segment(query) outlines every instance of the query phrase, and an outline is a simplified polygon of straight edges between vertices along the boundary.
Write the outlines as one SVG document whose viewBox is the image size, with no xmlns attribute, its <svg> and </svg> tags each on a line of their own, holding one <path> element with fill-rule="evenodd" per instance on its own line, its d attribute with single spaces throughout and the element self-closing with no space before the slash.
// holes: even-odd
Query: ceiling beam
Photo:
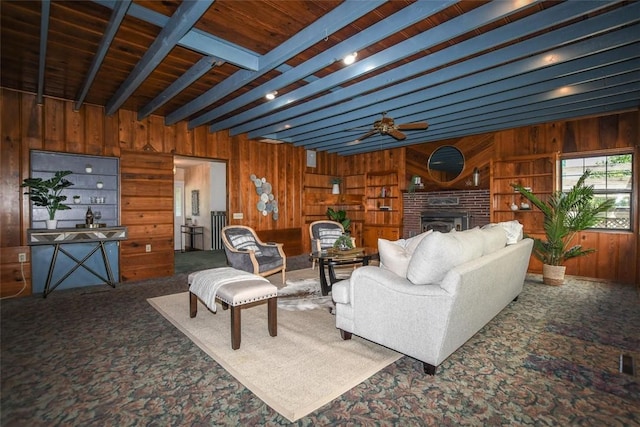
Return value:
<svg viewBox="0 0 640 427">
<path fill-rule="evenodd" d="M 50 11 L 50 0 L 43 0 L 41 10 L 41 21 L 40 34 L 39 55 L 38 81 L 37 94 L 37 104 L 43 104 L 44 84 L 44 79 L 46 64 L 46 57 Z"/>
<path fill-rule="evenodd" d="M 389 86 L 390 82 L 401 81 L 417 73 L 451 64 L 484 51 L 487 46 L 498 46 L 536 32 L 542 27 L 549 28 L 603 7 L 603 3 L 585 2 L 566 2 L 527 17 L 426 56 L 345 88 L 340 93 L 324 95 L 291 109 L 271 114 L 268 121 L 260 119 L 251 122 L 252 130 L 245 126 L 232 129 L 232 133 L 238 131 L 249 131 L 249 137 L 257 137 L 261 132 L 268 133 L 283 132 L 282 137 L 290 137 L 307 131 L 311 126 L 315 129 L 327 127 L 317 122 L 330 117 L 339 117 L 346 120 L 349 112 L 358 110 L 358 116 L 362 117 L 360 108 L 372 106 L 364 115 L 373 116 L 392 109 L 385 102 L 411 92 L 462 76 L 466 73 L 475 73 L 487 68 L 487 64 L 511 61 L 523 56 L 525 48 L 532 53 L 548 45 L 539 43 L 520 44 L 515 47 L 501 49 L 502 57 L 491 51 L 478 59 L 465 61 L 463 65 L 454 65 L 402 83 Z M 544 38 L 544 42 L 556 46 L 555 35 Z M 354 123 L 343 127 L 346 129 L 360 126 L 364 123 Z M 263 126 L 267 123 L 277 123 L 270 126 Z M 301 115 L 308 112 L 314 114 Z"/>
<path fill-rule="evenodd" d="M 401 145 L 448 139 L 454 134 L 467 130 L 478 133 L 480 128 L 523 118 L 527 113 L 530 119 L 536 120 L 547 108 L 561 106 L 565 112 L 582 109 L 586 105 L 602 104 L 606 105 L 612 102 L 603 98 L 622 95 L 640 91 L 640 74 L 638 70 L 640 66 L 640 58 L 625 63 L 616 63 L 599 69 L 586 71 L 579 76 L 569 75 L 564 80 L 566 91 L 553 84 L 553 88 L 543 92 L 532 89 L 525 93 L 517 88 L 504 92 L 504 99 L 500 100 L 503 94 L 497 94 L 493 99 L 485 98 L 487 108 L 472 108 L 466 103 L 460 103 L 459 108 L 465 112 L 454 117 L 443 116 L 430 122 L 429 130 L 424 132 L 410 132 Z M 359 143 L 352 141 L 346 143 L 338 141 L 333 147 L 328 147 L 327 151 L 348 154 L 370 151 L 377 148 L 382 140 L 389 137 L 378 136 Z M 619 73 L 614 75 L 609 73 Z"/>
<path fill-rule="evenodd" d="M 260 55 L 241 47 L 200 30 L 194 28 L 187 32 L 177 45 L 198 52 L 205 55 L 217 57 L 221 59 L 225 62 L 231 63 L 245 69 L 254 70 L 258 69 L 259 59 Z M 128 15 L 162 28 L 166 25 L 170 18 L 161 14 L 133 3 L 129 9 Z M 116 7 L 118 0 L 92 0 L 96 3 L 112 9 Z"/>
<path fill-rule="evenodd" d="M 131 0 L 121 0 L 115 7 L 112 12 L 111 17 L 97 51 L 88 72 L 74 106 L 74 110 L 78 111 L 81 107 L 96 76 L 108 51 L 120 25 L 126 15 L 128 9 L 131 4 Z"/>
<path fill-rule="evenodd" d="M 595 32 L 610 31 L 616 27 L 621 16 L 631 16 L 623 10 L 612 15 L 601 15 L 588 21 L 583 20 L 552 33 L 545 33 L 539 36 L 450 66 L 421 77 L 386 88 L 359 98 L 359 102 L 349 101 L 314 113 L 318 119 L 311 125 L 291 128 L 294 133 L 318 128 L 322 129 L 339 127 L 346 129 L 367 125 L 367 120 L 381 113 L 381 108 L 393 115 L 395 110 L 428 100 L 432 107 L 444 104 L 449 94 L 478 86 L 482 90 L 486 84 L 520 74 L 524 74 L 549 65 L 549 60 L 553 55 L 553 65 L 593 53 L 594 49 L 611 49 L 622 44 L 633 42 L 637 37 L 630 31 L 625 29 L 606 34 L 593 40 L 588 39 Z M 296 145 L 305 145 L 312 138 L 322 138 L 321 130 L 294 138 Z M 442 62 L 436 53 L 432 56 L 435 66 Z M 280 137 L 289 137 L 291 132 L 279 132 Z M 505 64 L 492 69 L 486 64 Z M 545 51 L 539 52 L 541 46 L 545 46 Z M 464 43 L 460 43 L 460 49 L 464 48 Z M 447 55 L 444 49 L 441 54 Z M 400 115 L 393 117 L 399 119 Z"/>
<path fill-rule="evenodd" d="M 484 114 L 490 113 L 489 107 L 500 110 L 504 106 L 517 106 L 524 99 L 533 106 L 535 98 L 541 94 L 549 94 L 560 98 L 570 92 L 558 92 L 562 88 L 571 88 L 572 93 L 577 93 L 575 85 L 597 80 L 599 86 L 583 86 L 583 90 L 597 90 L 605 84 L 615 85 L 627 83 L 627 80 L 607 80 L 607 77 L 621 79 L 617 76 L 636 71 L 640 65 L 638 61 L 640 42 L 634 44 L 574 60 L 584 69 L 580 73 L 572 70 L 573 65 L 568 63 L 542 68 L 536 71 L 492 83 L 481 88 L 474 87 L 445 96 L 434 105 L 427 102 L 415 106 L 414 112 L 421 117 L 429 116 L 429 129 L 424 132 L 411 132 L 411 137 L 430 137 L 438 133 L 443 123 L 453 120 L 461 120 L 456 126 L 463 124 L 464 120 L 480 111 Z M 355 138 L 344 138 L 340 136 L 333 138 L 325 137 L 324 141 L 306 146 L 306 147 L 327 150 L 346 144 L 353 145 Z M 625 61 L 619 61 L 620 54 L 633 54 L 635 58 Z M 467 82 L 460 82 L 464 87 Z M 425 110 L 424 114 L 419 112 Z"/>
<path fill-rule="evenodd" d="M 219 59 L 211 56 L 207 56 L 202 58 L 185 73 L 172 83 L 171 85 L 139 111 L 137 117 L 139 121 L 147 117 L 183 90 L 189 86 L 209 71 L 212 67 L 218 63 Z"/>
<path fill-rule="evenodd" d="M 181 4 L 157 37 L 134 68 L 125 81 L 119 88 L 106 106 L 106 115 L 113 115 L 120 107 L 133 93 L 151 73 L 180 40 L 195 24 L 208 9 L 214 0 L 201 0 L 192 2 L 188 1 Z"/>
<path fill-rule="evenodd" d="M 254 72 L 247 70 L 240 70 L 206 92 L 182 107 L 167 115 L 165 121 L 165 125 L 171 125 L 200 111 L 220 99 L 270 71 L 301 52 L 379 6 L 385 0 L 358 1 L 348 0 L 343 3 L 286 41 L 263 56 L 260 60 L 260 69 Z"/>
<path fill-rule="evenodd" d="M 348 54 L 359 51 L 432 15 L 454 4 L 456 0 L 448 0 L 436 2 L 418 2 L 406 7 L 349 38 L 326 50 L 292 69 L 265 83 L 194 119 L 189 122 L 189 129 L 205 124 L 245 106 L 261 98 L 266 94 L 275 90 L 279 90 L 316 72 L 340 60 Z"/>
<path fill-rule="evenodd" d="M 370 72 L 398 61 L 447 41 L 517 12 L 530 6 L 532 2 L 501 1 L 489 3 L 439 25 L 370 56 L 347 67 L 337 71 L 319 80 L 306 85 L 268 103 L 257 106 L 227 119 L 218 122 L 210 126 L 210 131 L 216 131 L 231 128 L 231 134 L 235 135 L 253 130 L 258 123 L 264 122 L 257 119 L 268 114 L 272 115 L 275 111 L 288 106 L 292 103 L 301 101 L 331 88 L 362 76 Z"/>
</svg>

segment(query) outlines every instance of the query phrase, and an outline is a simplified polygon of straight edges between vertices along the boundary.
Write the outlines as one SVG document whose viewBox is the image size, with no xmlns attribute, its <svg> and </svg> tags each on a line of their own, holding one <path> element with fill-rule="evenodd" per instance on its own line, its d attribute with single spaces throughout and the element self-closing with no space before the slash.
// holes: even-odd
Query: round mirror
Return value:
<svg viewBox="0 0 640 427">
<path fill-rule="evenodd" d="M 431 155 L 428 161 L 428 169 L 431 177 L 438 182 L 448 182 L 453 180 L 459 176 L 464 167 L 464 157 L 460 150 L 452 146 L 443 146 L 436 149 Z"/>
</svg>

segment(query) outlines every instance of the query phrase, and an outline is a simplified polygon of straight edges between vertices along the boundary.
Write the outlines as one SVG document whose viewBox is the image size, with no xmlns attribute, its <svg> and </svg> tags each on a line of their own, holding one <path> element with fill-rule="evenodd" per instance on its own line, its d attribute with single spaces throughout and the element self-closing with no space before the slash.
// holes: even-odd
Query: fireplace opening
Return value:
<svg viewBox="0 0 640 427">
<path fill-rule="evenodd" d="M 444 232 L 448 232 L 452 230 L 460 231 L 468 229 L 470 221 L 469 214 L 468 212 L 460 211 L 451 211 L 447 212 L 439 211 L 426 211 L 421 213 L 421 228 L 422 232 L 430 230 Z"/>
</svg>

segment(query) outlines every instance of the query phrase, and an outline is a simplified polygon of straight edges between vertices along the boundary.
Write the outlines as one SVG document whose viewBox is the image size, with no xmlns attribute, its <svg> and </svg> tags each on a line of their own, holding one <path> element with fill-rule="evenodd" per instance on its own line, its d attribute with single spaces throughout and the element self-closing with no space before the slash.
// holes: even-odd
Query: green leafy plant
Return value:
<svg viewBox="0 0 640 427">
<path fill-rule="evenodd" d="M 45 180 L 41 178 L 28 178 L 23 180 L 21 187 L 29 188 L 29 191 L 23 194 L 28 195 L 35 206 L 46 207 L 50 220 L 54 220 L 56 211 L 61 210 L 69 210 L 71 207 L 63 203 L 68 197 L 61 194 L 64 189 L 74 185 L 74 184 L 63 177 L 73 174 L 68 170 L 66 171 L 57 171 L 53 177 Z"/>
<path fill-rule="evenodd" d="M 552 193 L 545 202 L 521 185 L 513 184 L 511 186 L 544 213 L 544 220 L 545 239 L 534 238 L 533 255 L 545 264 L 549 265 L 560 266 L 568 259 L 589 254 L 596 251 L 594 249 L 584 249 L 580 244 L 572 245 L 573 241 L 577 232 L 581 231 L 594 226 L 599 222 L 601 214 L 612 208 L 615 202 L 614 200 L 607 200 L 597 203 L 593 200 L 594 196 L 593 186 L 585 184 L 586 179 L 591 175 L 588 169 L 579 179 L 575 185 L 567 192 L 557 191 Z"/>
<path fill-rule="evenodd" d="M 352 249 L 354 248 L 352 239 L 351 238 L 348 234 L 344 234 L 340 236 L 339 236 L 334 243 L 333 247 L 341 250 Z"/>
<path fill-rule="evenodd" d="M 341 178 L 337 177 L 333 177 L 330 179 L 330 183 L 333 184 L 341 184 L 342 180 Z"/>
<path fill-rule="evenodd" d="M 329 207 L 326 213 L 329 219 L 341 223 L 346 233 L 350 233 L 351 220 L 347 216 L 346 211 L 342 210 L 335 210 Z"/>
</svg>

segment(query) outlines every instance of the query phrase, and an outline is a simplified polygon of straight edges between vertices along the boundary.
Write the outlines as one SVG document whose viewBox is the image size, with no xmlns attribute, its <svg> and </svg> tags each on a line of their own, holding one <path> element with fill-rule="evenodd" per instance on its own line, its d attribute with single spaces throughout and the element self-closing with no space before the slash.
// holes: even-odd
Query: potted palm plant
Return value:
<svg viewBox="0 0 640 427">
<path fill-rule="evenodd" d="M 544 214 L 544 223 L 545 239 L 534 238 L 533 255 L 543 263 L 543 283 L 551 285 L 560 285 L 564 283 L 565 261 L 572 258 L 587 255 L 596 251 L 592 248 L 586 249 L 578 244 L 573 244 L 573 240 L 578 232 L 594 226 L 599 222 L 601 214 L 612 208 L 615 200 L 607 200 L 597 203 L 594 199 L 593 186 L 584 184 L 591 172 L 587 169 L 573 187 L 567 192 L 557 191 L 551 194 L 546 201 L 541 200 L 527 188 L 517 184 L 512 184 L 514 189 L 526 198 Z"/>
<path fill-rule="evenodd" d="M 55 172 L 54 176 L 48 179 L 36 178 L 28 178 L 23 180 L 21 187 L 26 187 L 30 190 L 24 194 L 29 196 L 35 206 L 45 207 L 48 213 L 47 228 L 51 229 L 55 229 L 57 225 L 57 220 L 55 220 L 55 213 L 59 210 L 69 210 L 71 207 L 63 203 L 68 197 L 62 194 L 62 190 L 74 184 L 63 177 L 73 174 L 70 170 L 65 171 L 59 171 Z"/>
</svg>

